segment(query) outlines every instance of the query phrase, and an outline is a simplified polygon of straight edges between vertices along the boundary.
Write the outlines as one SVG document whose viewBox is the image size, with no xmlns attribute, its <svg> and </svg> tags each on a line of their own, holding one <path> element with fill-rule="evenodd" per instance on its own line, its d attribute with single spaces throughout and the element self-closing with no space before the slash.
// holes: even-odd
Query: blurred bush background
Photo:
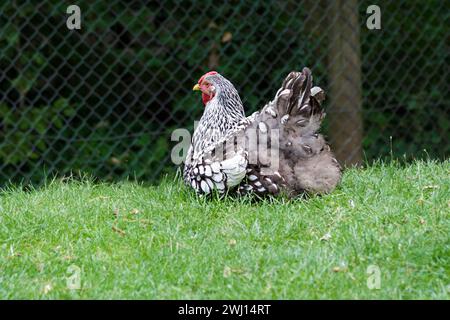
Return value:
<svg viewBox="0 0 450 320">
<path fill-rule="evenodd" d="M 342 163 L 349 165 L 394 156 L 407 160 L 426 157 L 443 159 L 448 157 L 450 148 L 449 137 L 449 2 L 436 0 L 372 1 L 231 1 L 224 3 L 213 1 L 96 1 L 16 0 L 0 2 L 0 183 L 15 181 L 39 183 L 47 176 L 82 171 L 106 180 L 136 177 L 140 180 L 154 182 L 165 172 L 173 173 L 175 167 L 170 160 L 170 151 L 175 143 L 170 141 L 170 134 L 176 127 L 193 128 L 193 121 L 201 116 L 203 109 L 199 95 L 190 91 L 200 76 L 208 70 L 217 70 L 232 81 L 240 93 L 248 114 L 258 109 L 271 99 L 289 71 L 307 66 L 312 69 L 315 80 L 327 93 L 325 132 Z M 366 7 L 376 3 L 381 9 L 381 30 L 368 30 Z M 68 30 L 66 8 L 73 3 L 81 8 L 81 30 Z"/>
</svg>

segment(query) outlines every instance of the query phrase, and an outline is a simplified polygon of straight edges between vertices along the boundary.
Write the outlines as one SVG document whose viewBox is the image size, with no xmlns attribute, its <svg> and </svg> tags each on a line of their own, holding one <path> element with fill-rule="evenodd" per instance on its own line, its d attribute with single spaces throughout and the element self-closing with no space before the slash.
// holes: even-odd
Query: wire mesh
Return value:
<svg viewBox="0 0 450 320">
<path fill-rule="evenodd" d="M 448 1 L 377 1 L 381 11 L 381 30 L 367 29 L 369 1 L 231 1 L 222 3 L 208 0 L 199 2 L 183 1 L 49 1 L 17 0 L 0 2 L 0 183 L 15 181 L 39 183 L 50 175 L 65 175 L 71 172 L 86 172 L 105 180 L 123 179 L 130 176 L 146 181 L 157 181 L 161 174 L 175 171 L 170 159 L 170 132 L 179 127 L 192 129 L 194 119 L 200 118 L 203 109 L 199 96 L 191 92 L 192 86 L 204 72 L 215 69 L 231 80 L 239 91 L 248 114 L 262 106 L 274 95 L 282 80 L 289 71 L 307 66 L 312 69 L 315 81 L 328 93 L 326 107 L 328 121 L 323 128 L 342 162 L 355 163 L 393 156 L 409 159 L 420 157 L 447 158 L 450 148 L 449 137 L 448 52 Z M 69 30 L 67 6 L 76 4 L 81 10 L 81 29 Z"/>
</svg>

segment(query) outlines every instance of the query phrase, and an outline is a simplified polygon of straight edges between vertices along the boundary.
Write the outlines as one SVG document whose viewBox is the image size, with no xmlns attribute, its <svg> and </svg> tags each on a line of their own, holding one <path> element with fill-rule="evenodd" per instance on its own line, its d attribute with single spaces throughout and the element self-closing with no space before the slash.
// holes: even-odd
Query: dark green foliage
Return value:
<svg viewBox="0 0 450 320">
<path fill-rule="evenodd" d="M 192 86 L 203 73 L 213 68 L 227 76 L 237 87 L 250 113 L 272 97 L 282 79 L 290 70 L 310 66 L 318 83 L 327 90 L 327 29 L 334 27 L 326 22 L 327 3 L 312 1 L 229 2 L 205 1 L 193 3 L 189 1 L 77 1 L 82 13 L 82 29 L 70 31 L 65 26 L 67 4 L 60 1 L 3 1 L 0 6 L 0 182 L 8 179 L 40 182 L 46 174 L 56 172 L 62 174 L 79 170 L 106 179 L 122 178 L 131 175 L 153 182 L 162 172 L 175 170 L 170 161 L 170 132 L 177 127 L 191 128 L 202 112 L 200 98 L 191 92 Z M 365 28 L 365 9 L 370 2 L 361 1 L 361 35 L 363 70 L 364 148 L 368 160 L 391 155 L 389 136 L 393 137 L 393 153 L 397 156 L 403 155 L 421 157 L 425 148 L 430 156 L 445 158 L 449 152 L 448 49 L 445 45 L 445 21 L 448 16 L 444 1 L 399 1 L 382 3 L 382 31 L 370 31 Z"/>
</svg>

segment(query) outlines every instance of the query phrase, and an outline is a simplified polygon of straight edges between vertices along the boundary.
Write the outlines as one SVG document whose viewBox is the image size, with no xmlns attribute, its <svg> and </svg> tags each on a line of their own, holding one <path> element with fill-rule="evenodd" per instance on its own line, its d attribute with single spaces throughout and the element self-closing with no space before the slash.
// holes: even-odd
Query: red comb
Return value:
<svg viewBox="0 0 450 320">
<path fill-rule="evenodd" d="M 199 84 L 202 82 L 205 77 L 219 73 L 215 71 L 210 71 L 208 72 L 201 77 L 198 81 Z"/>
</svg>

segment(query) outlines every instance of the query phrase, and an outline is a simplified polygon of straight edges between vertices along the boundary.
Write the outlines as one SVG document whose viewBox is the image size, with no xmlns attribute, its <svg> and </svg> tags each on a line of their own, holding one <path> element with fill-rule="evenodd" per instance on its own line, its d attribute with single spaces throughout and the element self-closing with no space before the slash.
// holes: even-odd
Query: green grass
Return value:
<svg viewBox="0 0 450 320">
<path fill-rule="evenodd" d="M 267 200 L 257 203 L 245 199 L 207 200 L 197 197 L 180 183 L 167 180 L 154 187 L 147 187 L 134 182 L 103 184 L 90 181 L 57 180 L 37 190 L 23 191 L 17 188 L 7 188 L 0 192 L 0 298 L 49 298 L 76 299 L 80 298 L 197 299 L 335 299 L 420 299 L 449 298 L 450 290 L 450 181 L 450 161 L 440 163 L 428 161 L 404 166 L 393 164 L 379 164 L 363 169 L 347 170 L 339 188 L 330 195 L 302 200 Z M 380 270 L 380 289 L 368 289 L 367 267 L 375 264 Z M 70 266 L 80 267 L 81 290 L 69 290 L 66 280 L 72 273 Z"/>
</svg>

